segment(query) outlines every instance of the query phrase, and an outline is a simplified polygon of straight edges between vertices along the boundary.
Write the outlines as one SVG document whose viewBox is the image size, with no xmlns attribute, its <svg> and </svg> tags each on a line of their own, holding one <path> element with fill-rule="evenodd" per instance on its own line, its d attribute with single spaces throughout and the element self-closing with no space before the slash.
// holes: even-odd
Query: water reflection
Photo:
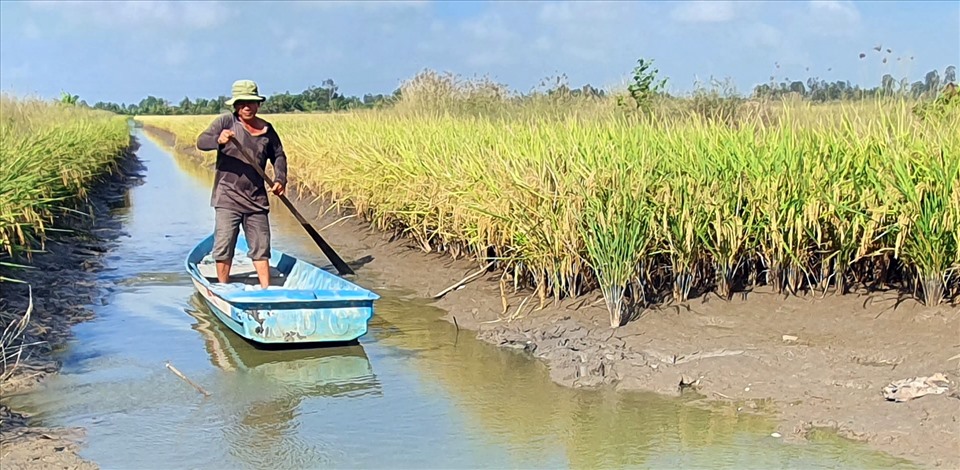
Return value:
<svg viewBox="0 0 960 470">
<path fill-rule="evenodd" d="M 527 354 L 502 349 L 474 340 L 471 332 L 458 332 L 454 326 L 437 319 L 442 312 L 425 301 L 398 300 L 400 296 L 385 290 L 378 310 L 393 323 L 388 333 L 378 328 L 373 330 L 379 344 L 394 346 L 406 352 L 417 351 L 415 365 L 423 379 L 441 384 L 472 422 L 464 431 L 508 450 L 517 463 L 536 466 L 544 460 L 555 460 L 560 452 L 565 463 L 574 467 L 617 467 L 648 464 L 656 454 L 667 454 L 686 459 L 709 455 L 713 458 L 737 455 L 747 446 L 756 445 L 756 436 L 768 434 L 774 429 L 771 421 L 756 416 L 712 412 L 652 394 L 581 390 L 560 386 L 552 382 L 544 364 L 530 359 Z"/>
<path fill-rule="evenodd" d="M 384 289 L 378 308 L 380 319 L 388 328 L 371 328 L 378 345 L 391 346 L 416 360 L 409 361 L 423 381 L 439 383 L 468 419 L 463 434 L 494 448 L 504 448 L 513 463 L 524 468 L 549 466 L 548 461 L 575 468 L 827 468 L 837 465 L 847 468 L 914 468 L 909 463 L 836 440 L 794 446 L 768 436 L 778 428 L 775 421 L 762 415 L 738 413 L 732 406 L 707 409 L 688 404 L 699 397 L 692 394 L 679 400 L 650 393 L 575 389 L 554 384 L 545 365 L 525 353 L 497 348 L 474 339 L 472 331 L 457 331 L 456 327 L 438 318 L 445 312 L 430 305 L 429 300 L 403 300 L 403 294 Z"/>
<path fill-rule="evenodd" d="M 380 393 L 379 385 L 369 360 L 362 346 L 357 342 L 325 347 L 297 348 L 267 350 L 255 346 L 231 331 L 217 319 L 197 292 L 190 296 L 189 307 L 184 310 L 198 322 L 191 328 L 201 334 L 212 364 L 223 371 L 237 371 L 258 375 L 260 379 L 269 381 L 298 395 L 337 396 L 346 395 L 355 396 Z"/>
<path fill-rule="evenodd" d="M 276 464 L 278 460 L 294 467 L 328 461 L 328 452 L 319 449 L 312 443 L 299 437 L 299 424 L 302 402 L 310 398 L 381 396 L 381 387 L 363 347 L 358 343 L 307 349 L 264 350 L 256 347 L 221 324 L 198 294 L 193 293 L 185 312 L 197 321 L 191 328 L 201 334 L 211 364 L 225 373 L 233 375 L 234 392 L 241 393 L 245 390 L 258 390 L 257 397 L 247 401 L 239 412 L 224 423 L 221 432 L 231 447 L 230 454 L 239 461 L 256 466 Z"/>
</svg>

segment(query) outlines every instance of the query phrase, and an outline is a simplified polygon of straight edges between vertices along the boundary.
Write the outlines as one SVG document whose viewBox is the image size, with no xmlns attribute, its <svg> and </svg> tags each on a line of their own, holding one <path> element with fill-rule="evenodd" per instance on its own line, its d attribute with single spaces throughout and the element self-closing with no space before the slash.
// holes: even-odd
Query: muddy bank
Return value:
<svg viewBox="0 0 960 470">
<path fill-rule="evenodd" d="M 118 172 L 104 176 L 90 191 L 87 206 L 82 208 L 86 215 L 62 215 L 55 226 L 72 230 L 64 233 L 49 232 L 44 252 L 34 254 L 29 269 L 4 269 L 3 275 L 25 282 L 2 284 L 3 293 L 0 308 L 3 329 L 15 322 L 20 322 L 31 303 L 30 315 L 21 335 L 4 354 L 8 357 L 21 351 L 9 360 L 4 371 L 9 377 L 0 384 L 0 396 L 5 397 L 29 392 L 51 374 L 59 370 L 60 364 L 51 356 L 71 338 L 71 328 L 76 324 L 94 318 L 89 306 L 106 302 L 110 287 L 97 282 L 97 273 L 103 268 L 100 259 L 123 234 L 119 222 L 110 216 L 112 210 L 127 205 L 126 193 L 129 188 L 141 182 L 143 167 L 135 154 L 139 144 L 132 138 L 131 145 L 118 162 Z M 76 455 L 84 434 L 82 429 L 47 428 L 34 426 L 27 416 L 0 403 L 0 455 L 4 469 L 45 467 L 70 468 L 97 468 L 92 464 Z"/>
<path fill-rule="evenodd" d="M 786 439 L 805 439 L 810 431 L 826 428 L 873 448 L 929 467 L 960 468 L 960 357 L 960 309 L 950 304 L 930 309 L 909 300 L 894 308 L 896 294 L 791 297 L 785 299 L 771 292 L 755 291 L 744 300 L 723 301 L 713 298 L 646 312 L 641 318 L 613 331 L 609 326 L 608 314 L 599 295 L 539 307 L 536 295 L 528 291 L 510 295 L 505 310 L 501 300 L 498 274 L 491 273 L 445 295 L 435 304 L 449 313 L 445 318 L 462 329 L 475 331 L 479 339 L 545 360 L 555 383 L 575 387 L 609 386 L 622 390 L 649 391 L 670 395 L 691 392 L 699 395 L 702 407 L 722 407 L 736 413 L 769 413 L 781 423 L 778 432 Z M 367 237 L 379 271 L 393 271 L 396 282 L 431 297 L 478 269 L 473 262 L 453 262 L 445 255 L 425 254 L 412 244 L 408 245 Z M 943 372 L 951 382 L 948 392 L 898 403 L 886 400 L 881 392 L 889 383 L 908 378 L 929 376 Z M 349 237 L 324 233 L 342 246 Z"/>
<path fill-rule="evenodd" d="M 723 301 L 713 297 L 647 311 L 638 319 L 616 330 L 611 329 L 601 295 L 539 307 L 536 294 L 525 292 L 509 296 L 506 308 L 502 307 L 498 275 L 492 273 L 445 295 L 436 305 L 449 312 L 446 319 L 464 329 L 475 330 L 479 339 L 530 354 L 547 362 L 553 381 L 571 387 L 611 386 L 621 390 L 650 391 L 668 395 L 690 392 L 700 395 L 699 404 L 706 407 L 723 407 L 736 413 L 770 413 L 781 423 L 778 432 L 786 439 L 805 439 L 810 431 L 827 428 L 846 438 L 865 442 L 872 448 L 931 467 L 960 469 L 960 308 L 952 304 L 929 309 L 909 299 L 898 305 L 896 293 L 874 293 L 867 295 L 784 297 L 759 289 L 743 299 Z M 943 372 L 951 382 L 946 393 L 923 396 L 900 404 L 884 399 L 883 388 L 902 379 L 931 376 Z M 434 294 L 464 278 L 475 265 L 444 262 L 421 267 L 435 276 L 448 276 L 442 284 L 435 279 L 420 287 L 423 294 Z"/>
<path fill-rule="evenodd" d="M 960 351 L 960 310 L 949 305 L 934 309 L 905 304 L 894 310 L 883 310 L 894 302 L 863 308 L 864 298 L 781 298 L 771 293 L 755 292 L 745 301 L 710 301 L 648 312 L 645 316 L 613 332 L 607 325 L 607 317 L 602 305 L 577 309 L 574 302 L 525 314 L 511 322 L 501 321 L 500 311 L 475 307 L 464 313 L 463 303 L 481 304 L 499 295 L 489 287 L 479 283 L 451 294 L 459 297 L 438 302 L 462 328 L 476 329 L 480 338 L 500 346 L 521 349 L 548 362 L 554 382 L 574 387 L 603 385 L 676 395 L 686 388 L 701 395 L 702 406 L 722 406 L 738 412 L 770 412 L 778 418 L 784 439 L 803 439 L 810 430 L 827 427 L 848 438 L 866 442 L 873 448 L 931 467 L 960 468 L 960 395 L 956 384 L 960 371 L 956 356 Z M 952 383 L 947 393 L 925 396 L 903 403 L 888 402 L 882 394 L 883 387 L 901 379 L 932 375 L 943 372 Z M 517 305 L 524 299 L 516 296 L 510 304 Z"/>
<path fill-rule="evenodd" d="M 804 439 L 812 429 L 827 428 L 879 450 L 931 467 L 960 468 L 960 401 L 957 394 L 960 361 L 950 358 L 960 354 L 960 311 L 955 304 L 928 309 L 909 299 L 899 303 L 895 293 L 882 293 L 794 297 L 784 298 L 762 289 L 736 300 L 722 301 L 713 296 L 645 312 L 642 317 L 617 330 L 609 329 L 606 310 L 598 294 L 538 308 L 538 298 L 530 292 L 512 293 L 502 305 L 497 272 L 476 278 L 436 300 L 436 305 L 448 312 L 446 320 L 490 343 L 545 360 L 556 383 L 574 387 L 603 386 L 676 395 L 683 391 L 698 394 L 701 406 L 720 407 L 737 413 L 771 413 L 780 423 L 783 439 Z M 357 270 L 361 283 L 365 270 L 373 273 L 428 299 L 479 269 L 471 260 L 452 260 L 448 254 L 424 253 L 419 245 L 378 231 L 354 217 L 325 228 L 322 234 L 348 263 L 364 257 L 365 265 Z M 882 389 L 893 381 L 944 372 L 951 382 L 950 391 L 898 404 L 884 399 Z M 309 217 L 324 208 L 310 204 L 311 194 L 295 203 L 320 229 L 345 214 L 328 214 L 319 219 Z M 169 133 L 146 127 L 160 142 L 172 147 L 174 140 Z M 190 144 L 178 150 L 195 158 L 200 156 Z"/>
</svg>

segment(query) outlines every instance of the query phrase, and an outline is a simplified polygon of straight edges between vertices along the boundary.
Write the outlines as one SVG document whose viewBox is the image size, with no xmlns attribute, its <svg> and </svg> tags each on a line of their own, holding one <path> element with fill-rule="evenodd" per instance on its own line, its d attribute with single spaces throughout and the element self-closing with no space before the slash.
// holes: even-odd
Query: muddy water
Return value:
<svg viewBox="0 0 960 470">
<path fill-rule="evenodd" d="M 97 319 L 75 327 L 76 338 L 62 354 L 63 373 L 47 381 L 43 390 L 11 400 L 45 425 L 86 427 L 84 455 L 104 468 L 475 468 L 479 467 L 804 468 L 890 468 L 903 463 L 868 451 L 861 446 L 827 437 L 803 444 L 786 444 L 769 435 L 777 429 L 772 421 L 725 411 L 707 411 L 676 400 L 641 394 L 573 390 L 552 384 L 543 365 L 519 353 L 492 347 L 438 319 L 442 313 L 367 271 L 358 281 L 382 294 L 369 334 L 355 346 L 305 351 L 259 351 L 227 330 L 202 305 L 181 265 L 187 250 L 208 233 L 214 222 L 208 204 L 211 173 L 182 158 L 175 158 L 141 135 L 140 156 L 148 167 L 146 183 L 130 192 L 130 206 L 119 211 L 129 234 L 109 256 L 103 277 L 115 282 L 108 304 L 96 307 Z M 326 265 L 326 261 L 295 221 L 278 203 L 273 215 L 276 247 Z M 167 360 L 212 395 L 207 399 L 165 368 Z"/>
</svg>

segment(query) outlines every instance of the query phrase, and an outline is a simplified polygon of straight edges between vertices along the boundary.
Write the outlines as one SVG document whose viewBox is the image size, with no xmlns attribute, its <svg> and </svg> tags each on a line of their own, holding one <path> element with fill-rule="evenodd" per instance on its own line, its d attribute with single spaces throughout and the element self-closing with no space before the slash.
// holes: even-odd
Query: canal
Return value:
<svg viewBox="0 0 960 470">
<path fill-rule="evenodd" d="M 650 394 L 571 389 L 552 384 L 544 365 L 523 353 L 495 348 L 441 320 L 442 312 L 369 270 L 359 269 L 357 282 L 381 294 L 369 333 L 355 346 L 295 351 L 259 351 L 232 333 L 203 306 L 182 266 L 185 254 L 213 228 L 213 212 L 208 203 L 213 172 L 172 154 L 136 130 L 142 146 L 137 153 L 147 166 L 145 184 L 131 189 L 128 206 L 116 211 L 128 234 L 105 258 L 106 269 L 100 276 L 112 284 L 108 304 L 94 307 L 97 319 L 75 327 L 75 337 L 58 358 L 64 363 L 61 373 L 49 378 L 38 391 L 10 399 L 10 404 L 33 415 L 38 425 L 86 428 L 82 455 L 104 468 L 672 468 L 887 468 L 908 465 L 831 436 L 795 445 L 770 436 L 777 427 L 772 419 L 698 407 Z M 283 205 L 273 204 L 274 247 L 326 266 L 326 259 Z M 212 394 L 206 398 L 165 368 L 167 361 Z"/>
</svg>

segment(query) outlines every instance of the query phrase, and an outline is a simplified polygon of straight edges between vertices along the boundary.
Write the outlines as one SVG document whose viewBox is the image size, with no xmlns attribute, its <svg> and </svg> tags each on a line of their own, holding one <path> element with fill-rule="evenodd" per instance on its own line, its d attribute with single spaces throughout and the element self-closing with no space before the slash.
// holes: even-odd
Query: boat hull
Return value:
<svg viewBox="0 0 960 470">
<path fill-rule="evenodd" d="M 212 235 L 195 248 L 188 257 L 186 265 L 197 291 L 219 320 L 238 335 L 256 343 L 268 344 L 287 343 L 317 343 L 354 341 L 367 333 L 369 321 L 374 313 L 374 302 L 379 296 L 324 270 L 280 252 L 276 252 L 270 263 L 271 269 L 284 283 L 266 290 L 240 283 L 224 285 L 210 281 L 209 272 L 205 276 L 200 267 L 203 261 L 211 262 L 206 257 L 212 246 Z M 246 244 L 242 236 L 238 239 L 237 254 L 246 250 Z"/>
</svg>

